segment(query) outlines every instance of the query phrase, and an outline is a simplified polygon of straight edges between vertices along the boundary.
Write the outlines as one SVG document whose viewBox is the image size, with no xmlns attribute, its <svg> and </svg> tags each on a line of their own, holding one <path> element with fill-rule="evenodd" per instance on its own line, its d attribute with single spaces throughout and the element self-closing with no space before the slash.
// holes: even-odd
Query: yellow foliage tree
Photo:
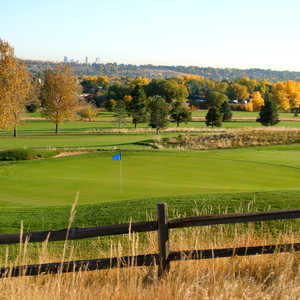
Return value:
<svg viewBox="0 0 300 300">
<path fill-rule="evenodd" d="M 70 66 L 66 64 L 60 64 L 54 69 L 47 69 L 45 73 L 45 77 L 44 84 L 42 88 L 42 98 L 43 114 L 56 124 L 56 135 L 58 132 L 58 126 L 65 120 L 75 119 L 75 112 L 78 105 L 78 97 L 80 93 L 81 89 L 78 83 L 77 77 L 74 75 L 72 70 Z"/>
<path fill-rule="evenodd" d="M 232 99 L 243 100 L 245 100 L 249 98 L 249 94 L 248 89 L 246 86 L 236 83 L 233 83 L 228 89 L 229 93 L 229 97 Z"/>
<path fill-rule="evenodd" d="M 129 109 L 130 105 L 130 104 L 132 101 L 132 96 L 130 95 L 125 95 L 123 98 L 123 100 L 125 104 L 127 109 Z"/>
<path fill-rule="evenodd" d="M 251 111 L 260 111 L 260 109 L 264 104 L 264 100 L 261 95 L 259 91 L 255 91 L 257 92 L 253 92 L 252 97 L 252 102 L 251 102 L 253 105 L 253 110 Z"/>
<path fill-rule="evenodd" d="M 17 137 L 17 127 L 20 122 L 21 116 L 24 111 L 27 96 L 30 89 L 30 82 L 28 73 L 24 64 L 17 59 L 14 54 L 14 49 L 6 42 L 0 39 L 0 128 L 8 128 L 13 127 L 14 131 L 14 137 Z"/>
<path fill-rule="evenodd" d="M 252 101 L 245 104 L 245 110 L 248 111 L 253 112 L 254 111 L 253 106 L 253 102 Z"/>
<path fill-rule="evenodd" d="M 290 80 L 288 81 L 284 82 L 278 82 L 273 84 L 272 86 L 272 90 L 271 99 L 284 110 L 288 110 L 292 108 L 299 108 L 300 106 L 300 83 Z"/>
<path fill-rule="evenodd" d="M 81 118 L 84 120 L 89 120 L 90 122 L 97 117 L 98 113 L 96 109 L 90 105 L 89 105 L 83 109 L 80 113 Z"/>
</svg>

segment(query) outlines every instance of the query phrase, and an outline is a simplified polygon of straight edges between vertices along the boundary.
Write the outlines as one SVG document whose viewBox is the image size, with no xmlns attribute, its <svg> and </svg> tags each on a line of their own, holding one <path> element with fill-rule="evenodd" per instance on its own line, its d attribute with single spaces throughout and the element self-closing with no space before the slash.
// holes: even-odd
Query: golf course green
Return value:
<svg viewBox="0 0 300 300">
<path fill-rule="evenodd" d="M 300 207 L 300 145 L 273 146 L 203 151 L 136 151 L 132 150 L 122 151 L 122 161 L 113 161 L 112 157 L 116 152 L 102 151 L 65 157 L 31 161 L 11 162 L 2 162 L 0 169 L 0 232 L 17 231 L 21 220 L 25 220 L 25 225 L 33 230 L 47 227 L 58 228 L 68 222 L 68 213 L 78 191 L 79 192 L 78 211 L 79 213 L 75 222 L 79 226 L 111 223 L 135 219 L 143 219 L 147 213 L 155 211 L 155 204 L 162 201 L 169 202 L 172 207 L 182 213 L 192 213 L 192 208 L 208 199 L 210 204 L 214 209 L 218 206 L 235 210 L 242 205 L 247 205 L 255 196 L 258 207 L 264 208 L 271 206 L 277 208 Z"/>
</svg>

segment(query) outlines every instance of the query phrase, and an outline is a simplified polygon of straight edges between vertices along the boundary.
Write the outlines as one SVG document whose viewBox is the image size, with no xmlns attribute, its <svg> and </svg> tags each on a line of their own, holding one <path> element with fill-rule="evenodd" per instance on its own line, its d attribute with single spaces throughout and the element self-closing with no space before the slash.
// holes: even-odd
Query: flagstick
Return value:
<svg viewBox="0 0 300 300">
<path fill-rule="evenodd" d="M 122 158 L 121 156 L 120 163 L 120 195 L 122 192 Z"/>
</svg>

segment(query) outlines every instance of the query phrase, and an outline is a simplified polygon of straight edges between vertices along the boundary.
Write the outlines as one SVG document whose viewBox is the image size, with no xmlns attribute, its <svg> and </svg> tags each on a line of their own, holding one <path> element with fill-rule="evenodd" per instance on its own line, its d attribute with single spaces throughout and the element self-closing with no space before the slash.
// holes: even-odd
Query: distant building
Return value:
<svg viewBox="0 0 300 300">
<path fill-rule="evenodd" d="M 64 61 L 63 59 L 64 63 L 66 63 L 68 62 L 68 57 L 66 56 L 64 56 Z"/>
<path fill-rule="evenodd" d="M 95 63 L 98 64 L 100 63 L 100 58 L 98 56 L 95 60 Z"/>
<path fill-rule="evenodd" d="M 88 57 L 86 55 L 85 59 L 85 63 L 88 64 Z"/>
</svg>

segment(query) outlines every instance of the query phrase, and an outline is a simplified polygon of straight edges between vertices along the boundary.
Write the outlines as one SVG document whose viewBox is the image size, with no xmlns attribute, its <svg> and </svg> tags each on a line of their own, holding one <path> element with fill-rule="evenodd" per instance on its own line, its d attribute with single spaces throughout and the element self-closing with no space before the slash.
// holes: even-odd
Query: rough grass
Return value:
<svg viewBox="0 0 300 300">
<path fill-rule="evenodd" d="M 268 129 L 252 129 L 232 130 L 225 133 L 216 134 L 194 135 L 180 135 L 176 138 L 165 139 L 160 142 L 158 141 L 152 143 L 167 147 L 183 149 L 200 149 L 204 150 L 213 149 L 234 148 L 241 147 L 260 146 L 286 144 L 295 144 L 300 143 L 300 129 L 295 129 L 272 128 Z"/>
<path fill-rule="evenodd" d="M 180 262 L 172 262 L 170 273 L 158 281 L 156 267 L 136 267 L 88 272 L 51 275 L 44 275 L 33 277 L 14 278 L 0 279 L 1 299 L 91 299 L 212 299 L 220 300 L 243 299 L 298 299 L 300 288 L 300 257 L 298 253 L 287 253 L 283 254 L 263 255 Z M 249 246 L 299 242 L 298 233 L 287 229 L 279 234 L 274 234 L 265 229 L 255 233 L 252 227 L 241 227 L 237 224 L 232 229 L 233 234 L 228 234 L 227 225 L 223 225 L 215 227 L 201 227 L 190 229 L 172 230 L 170 236 L 170 250 L 202 249 Z M 51 248 L 50 244 L 45 243 L 36 250 L 36 257 L 31 251 L 29 245 L 21 245 L 18 249 L 18 255 L 13 264 L 9 264 L 7 259 L 2 256 L 0 265 L 22 265 L 30 263 L 44 263 L 54 261 L 69 260 L 85 258 L 119 257 L 123 255 L 133 255 L 149 253 L 157 253 L 157 237 L 155 232 L 145 234 L 144 239 L 140 239 L 140 235 L 133 234 L 111 242 L 108 249 L 103 248 L 101 239 L 95 240 L 92 246 L 79 253 L 75 251 L 76 246 L 70 242 L 60 250 Z"/>
</svg>

